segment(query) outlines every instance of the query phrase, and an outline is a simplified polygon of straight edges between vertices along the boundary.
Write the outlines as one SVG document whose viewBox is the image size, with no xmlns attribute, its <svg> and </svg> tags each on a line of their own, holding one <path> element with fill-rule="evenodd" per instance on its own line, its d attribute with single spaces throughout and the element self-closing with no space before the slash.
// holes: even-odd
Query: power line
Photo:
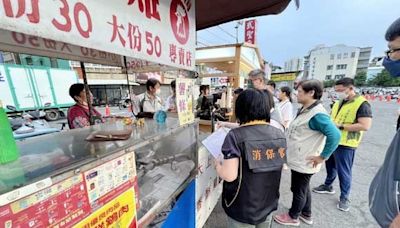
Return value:
<svg viewBox="0 0 400 228">
<path fill-rule="evenodd" d="M 230 41 L 224 38 L 219 36 L 220 35 L 217 35 L 209 30 L 208 28 L 206 31 L 216 37 L 220 40 L 222 40 L 220 41 L 224 40 L 224 42 L 228 42 L 229 44 Z"/>
<path fill-rule="evenodd" d="M 208 47 L 210 46 L 200 41 L 197 41 L 197 43 L 207 47 Z"/>
<path fill-rule="evenodd" d="M 202 36 L 201 38 L 198 34 L 197 39 L 197 41 L 199 41 L 206 44 L 210 46 L 210 44 L 213 42 L 209 42 L 206 38 L 205 40 Z"/>
<path fill-rule="evenodd" d="M 236 40 L 236 36 L 233 35 L 224 29 L 219 25 L 217 27 L 225 33 L 231 37 Z"/>
</svg>

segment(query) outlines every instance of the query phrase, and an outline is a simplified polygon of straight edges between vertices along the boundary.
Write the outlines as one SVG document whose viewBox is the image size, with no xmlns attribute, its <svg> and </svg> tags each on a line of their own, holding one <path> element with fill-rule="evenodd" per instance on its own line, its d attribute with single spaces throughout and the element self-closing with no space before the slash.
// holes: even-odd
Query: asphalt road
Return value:
<svg viewBox="0 0 400 228">
<path fill-rule="evenodd" d="M 353 176 L 352 189 L 350 198 L 351 202 L 351 207 L 349 212 L 343 212 L 338 210 L 336 206 L 339 198 L 340 191 L 337 179 L 334 184 L 336 195 L 325 195 L 313 194 L 312 202 L 314 225 L 312 226 L 302 223 L 300 227 L 347 228 L 359 227 L 366 228 L 379 227 L 369 212 L 368 201 L 368 195 L 369 185 L 378 169 L 383 162 L 386 151 L 395 133 L 395 126 L 397 118 L 397 110 L 400 105 L 394 102 L 390 103 L 375 101 L 371 103 L 373 110 L 373 124 L 371 129 L 365 134 L 362 142 L 356 153 L 355 162 L 353 168 Z M 290 189 L 290 170 L 283 171 L 280 191 L 281 195 L 278 212 L 287 211 L 291 204 L 292 196 Z M 226 216 L 219 202 L 204 227 L 211 228 L 227 227 Z M 317 186 L 323 182 L 326 176 L 325 167 L 312 177 L 311 187 Z M 273 222 L 271 227 L 285 227 Z"/>
</svg>

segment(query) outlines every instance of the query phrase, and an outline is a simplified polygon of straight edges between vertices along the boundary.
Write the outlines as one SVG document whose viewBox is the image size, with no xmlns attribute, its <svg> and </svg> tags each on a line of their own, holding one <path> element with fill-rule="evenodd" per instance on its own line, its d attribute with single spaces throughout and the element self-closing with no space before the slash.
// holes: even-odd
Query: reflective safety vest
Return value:
<svg viewBox="0 0 400 228">
<path fill-rule="evenodd" d="M 332 109 L 331 117 L 334 122 L 339 125 L 341 124 L 346 125 L 351 124 L 355 124 L 356 120 L 357 111 L 366 100 L 363 96 L 358 95 L 352 100 L 347 102 L 340 107 L 343 101 L 344 100 L 340 100 L 335 103 Z M 362 131 L 355 132 L 351 132 L 343 130 L 341 130 L 341 139 L 339 145 L 346 146 L 354 148 L 358 147 L 362 139 L 363 133 Z"/>
</svg>

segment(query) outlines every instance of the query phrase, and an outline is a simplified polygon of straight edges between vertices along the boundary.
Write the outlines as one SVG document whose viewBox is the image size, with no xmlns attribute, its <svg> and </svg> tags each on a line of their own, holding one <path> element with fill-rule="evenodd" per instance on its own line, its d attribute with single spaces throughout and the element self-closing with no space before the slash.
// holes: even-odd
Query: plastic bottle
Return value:
<svg viewBox="0 0 400 228">
<path fill-rule="evenodd" d="M 4 164 L 13 161 L 17 160 L 19 156 L 19 152 L 16 143 L 14 139 L 12 130 L 6 113 L 4 109 L 3 108 L 1 100 L 0 102 L 0 164 Z"/>
</svg>

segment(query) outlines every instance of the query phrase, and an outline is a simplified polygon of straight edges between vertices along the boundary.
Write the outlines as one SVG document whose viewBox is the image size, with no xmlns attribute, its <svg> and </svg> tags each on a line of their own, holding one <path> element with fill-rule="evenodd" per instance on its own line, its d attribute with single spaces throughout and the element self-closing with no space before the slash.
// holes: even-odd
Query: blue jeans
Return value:
<svg viewBox="0 0 400 228">
<path fill-rule="evenodd" d="M 339 177 L 340 186 L 341 192 L 340 199 L 348 199 L 350 194 L 351 185 L 352 179 L 352 168 L 354 160 L 355 150 L 354 148 L 339 146 L 328 160 L 326 161 L 327 177 L 324 184 L 330 187 L 338 175 Z"/>
</svg>

